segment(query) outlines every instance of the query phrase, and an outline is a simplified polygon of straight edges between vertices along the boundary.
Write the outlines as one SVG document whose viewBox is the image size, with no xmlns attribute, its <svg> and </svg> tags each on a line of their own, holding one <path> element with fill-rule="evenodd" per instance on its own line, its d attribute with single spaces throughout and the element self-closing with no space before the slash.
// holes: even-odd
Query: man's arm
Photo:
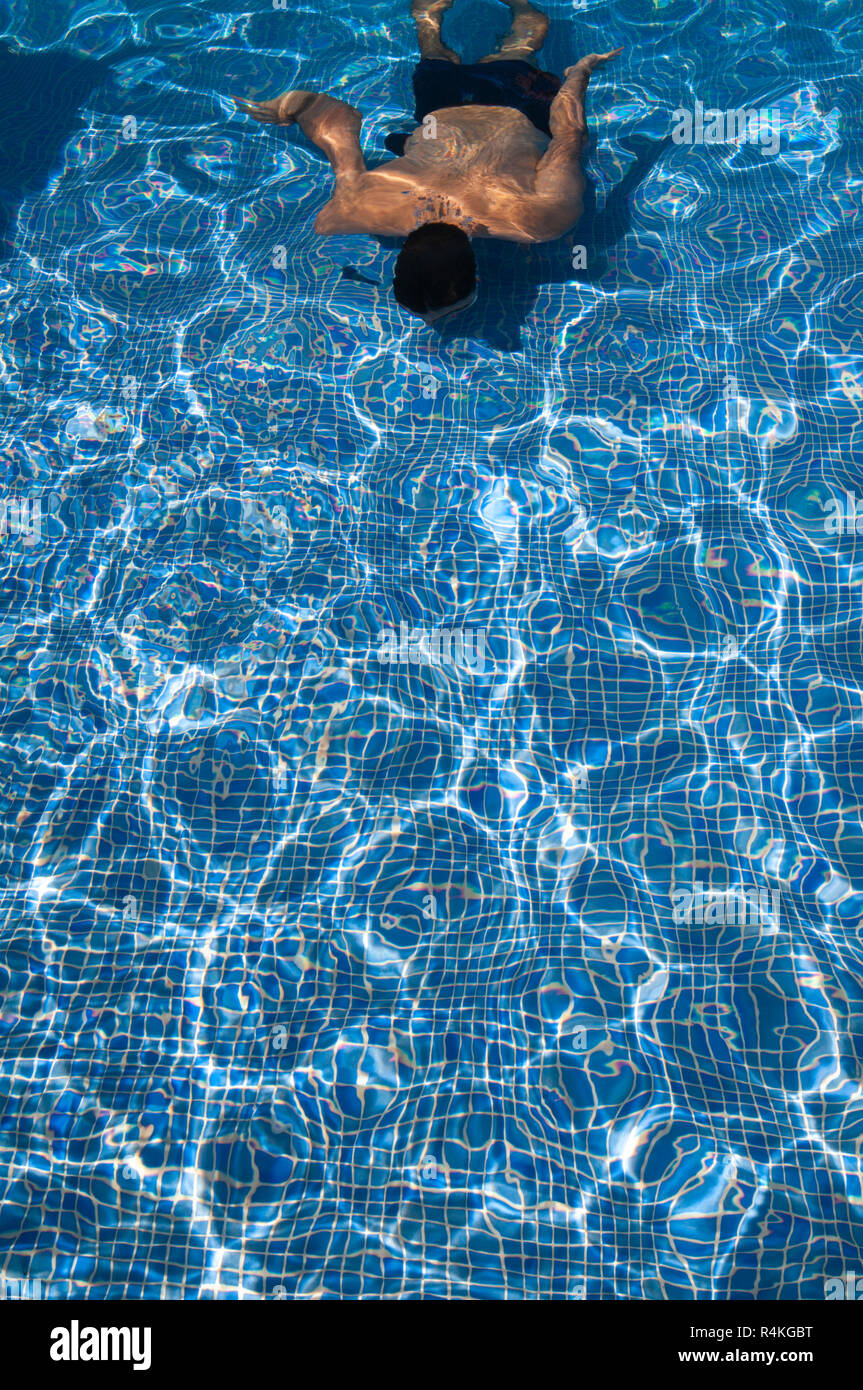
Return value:
<svg viewBox="0 0 863 1390">
<path fill-rule="evenodd" d="M 624 50 L 620 48 L 604 54 L 591 54 L 584 57 L 576 64 L 566 69 L 564 83 L 551 105 L 549 121 L 553 140 L 536 167 L 535 196 L 547 205 L 552 216 L 558 212 L 562 218 L 580 205 L 584 183 L 579 161 L 587 134 L 585 98 L 590 77 L 595 68 L 615 57 Z"/>
<path fill-rule="evenodd" d="M 289 125 L 296 122 L 307 136 L 325 153 L 335 172 L 338 185 L 349 182 L 366 171 L 359 139 L 362 118 L 360 112 L 348 104 L 327 95 L 296 88 L 268 101 L 254 102 L 246 99 L 234 98 L 235 103 L 240 110 L 264 124 Z"/>
</svg>

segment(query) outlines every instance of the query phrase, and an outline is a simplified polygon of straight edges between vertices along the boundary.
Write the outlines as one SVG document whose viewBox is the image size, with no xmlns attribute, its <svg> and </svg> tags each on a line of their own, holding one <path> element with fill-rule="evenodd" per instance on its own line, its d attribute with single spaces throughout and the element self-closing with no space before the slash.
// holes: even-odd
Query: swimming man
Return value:
<svg viewBox="0 0 863 1390">
<path fill-rule="evenodd" d="M 265 102 L 235 99 L 239 108 L 262 123 L 284 125 L 295 123 L 328 157 L 336 176 L 336 190 L 313 224 L 319 234 L 358 233 L 407 238 L 396 263 L 394 291 L 400 305 L 430 323 L 469 305 L 476 298 L 476 267 L 470 238 L 485 237 L 527 243 L 555 240 L 573 227 L 581 216 L 584 181 L 579 162 L 587 136 L 585 98 L 591 72 L 623 50 L 588 55 L 566 70 L 564 80 L 540 70 L 535 60 L 548 32 L 549 19 L 526 0 L 506 0 L 513 20 L 497 51 L 469 66 L 441 41 L 441 20 L 455 0 L 412 0 L 422 58 L 413 75 L 417 128 L 407 136 L 391 136 L 386 144 L 400 156 L 370 171 L 365 164 L 359 138 L 362 116 L 353 106 L 329 96 L 298 88 Z"/>
</svg>

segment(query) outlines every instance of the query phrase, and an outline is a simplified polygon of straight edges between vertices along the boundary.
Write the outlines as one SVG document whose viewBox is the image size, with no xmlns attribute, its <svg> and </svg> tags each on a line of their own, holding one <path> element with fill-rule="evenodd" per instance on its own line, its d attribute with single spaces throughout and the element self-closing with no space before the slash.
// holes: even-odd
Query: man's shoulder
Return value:
<svg viewBox="0 0 863 1390">
<path fill-rule="evenodd" d="M 416 213 L 422 194 L 405 161 L 395 160 L 379 169 L 368 170 L 348 182 L 340 184 L 332 197 L 315 219 L 315 230 L 321 234 L 356 232 L 398 236 L 407 235 L 416 226 Z M 405 163 L 404 171 L 394 168 Z"/>
</svg>

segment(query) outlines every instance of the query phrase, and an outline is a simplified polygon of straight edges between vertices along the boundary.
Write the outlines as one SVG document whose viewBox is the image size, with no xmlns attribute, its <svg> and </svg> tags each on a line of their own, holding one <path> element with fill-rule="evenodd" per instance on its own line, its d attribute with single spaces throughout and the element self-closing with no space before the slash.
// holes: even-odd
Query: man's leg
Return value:
<svg viewBox="0 0 863 1390">
<path fill-rule="evenodd" d="M 545 14 L 534 7 L 529 0 L 503 0 L 513 15 L 511 27 L 502 39 L 497 51 L 481 59 L 482 63 L 505 60 L 513 60 L 520 59 L 535 63 L 535 55 L 543 46 L 549 27 L 549 19 Z"/>
<path fill-rule="evenodd" d="M 454 0 L 412 0 L 411 12 L 416 24 L 421 58 L 444 59 L 458 64 L 462 60 L 455 52 L 443 44 L 441 36 L 441 26 L 444 13 L 453 6 Z"/>
</svg>

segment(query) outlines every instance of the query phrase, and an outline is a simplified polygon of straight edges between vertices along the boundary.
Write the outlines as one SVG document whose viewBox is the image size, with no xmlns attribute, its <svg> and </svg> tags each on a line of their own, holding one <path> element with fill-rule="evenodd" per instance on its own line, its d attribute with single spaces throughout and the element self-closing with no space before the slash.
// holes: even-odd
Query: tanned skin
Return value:
<svg viewBox="0 0 863 1390">
<path fill-rule="evenodd" d="M 372 170 L 366 168 L 360 143 L 361 115 L 353 106 L 327 95 L 296 88 L 263 103 L 235 98 L 238 108 L 264 124 L 288 125 L 294 123 L 326 154 L 336 175 L 336 191 L 314 221 L 318 234 L 360 233 L 403 238 L 426 222 L 444 222 L 461 227 L 468 235 L 526 243 L 554 240 L 570 230 L 581 216 L 584 180 L 579 161 L 587 135 L 585 98 L 591 72 L 623 51 L 619 48 L 604 54 L 589 54 L 565 71 L 565 80 L 550 109 L 551 141 L 520 112 L 505 107 L 469 106 L 445 108 L 435 112 L 434 138 L 427 138 L 420 126 L 407 139 L 403 156 Z M 533 62 L 546 36 L 549 19 L 525 0 L 505 0 L 513 14 L 513 25 L 496 52 L 481 62 L 519 59 Z M 413 0 L 412 13 L 416 21 L 422 57 L 461 60 L 440 41 L 442 16 L 455 0 Z"/>
</svg>

